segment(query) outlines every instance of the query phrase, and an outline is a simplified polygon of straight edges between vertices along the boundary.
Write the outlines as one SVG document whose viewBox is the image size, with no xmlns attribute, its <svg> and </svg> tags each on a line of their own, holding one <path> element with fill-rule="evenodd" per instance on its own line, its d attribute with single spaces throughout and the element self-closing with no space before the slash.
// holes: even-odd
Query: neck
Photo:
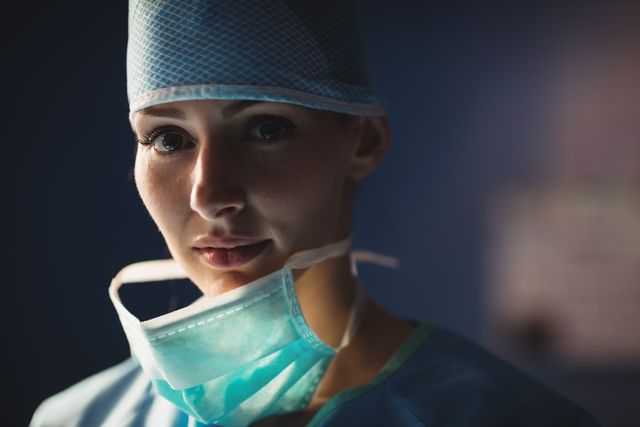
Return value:
<svg viewBox="0 0 640 427">
<path fill-rule="evenodd" d="M 315 412 L 328 400 L 338 393 L 349 388 L 366 385 L 377 375 L 387 362 L 408 336 L 416 327 L 404 319 L 396 317 L 382 308 L 372 298 L 367 298 L 364 305 L 363 314 L 360 325 L 351 344 L 342 351 L 338 353 L 329 366 L 315 394 L 309 407 L 310 411 Z"/>
<path fill-rule="evenodd" d="M 332 347 L 337 347 L 341 341 L 347 324 L 348 318 L 354 303 L 357 291 L 357 282 L 351 273 L 349 255 L 328 259 L 305 270 L 294 271 L 294 277 L 296 281 L 296 290 L 303 314 L 310 327 L 323 342 Z"/>
<path fill-rule="evenodd" d="M 307 409 L 296 413 L 283 414 L 258 421 L 251 426 L 259 427 L 286 426 L 295 427 L 307 425 L 319 409 L 330 399 L 338 393 L 346 389 L 368 384 L 382 368 L 415 327 L 409 323 L 391 314 L 378 305 L 371 298 L 366 298 L 363 308 L 359 325 L 350 344 L 337 354 L 328 367 Z M 358 283 L 351 273 L 350 261 L 348 255 L 327 260 L 303 271 L 294 271 L 298 296 L 305 319 L 311 328 L 322 341 L 333 347 L 337 347 L 341 341 L 356 294 Z"/>
<path fill-rule="evenodd" d="M 360 322 L 350 344 L 336 355 L 322 379 L 307 411 L 300 416 L 308 416 L 316 411 L 329 399 L 344 389 L 368 384 L 381 369 L 415 327 L 410 323 L 391 314 L 378 305 L 370 298 L 366 298 L 361 315 Z M 351 310 L 355 301 L 358 283 L 351 273 L 350 261 L 348 255 L 327 260 L 299 273 L 296 279 L 296 286 L 303 314 L 310 327 L 322 341 L 333 347 L 337 347 L 342 340 Z"/>
</svg>

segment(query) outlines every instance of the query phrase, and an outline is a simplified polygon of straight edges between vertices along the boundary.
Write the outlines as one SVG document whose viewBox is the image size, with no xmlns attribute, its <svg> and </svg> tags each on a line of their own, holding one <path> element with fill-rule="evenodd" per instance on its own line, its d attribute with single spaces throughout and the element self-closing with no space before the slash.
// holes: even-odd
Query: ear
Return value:
<svg viewBox="0 0 640 427">
<path fill-rule="evenodd" d="M 356 144 L 351 163 L 350 172 L 350 177 L 357 181 L 365 177 L 374 170 L 382 159 L 389 145 L 389 124 L 386 116 L 367 116 L 365 117 L 360 117 L 354 125 L 358 128 L 354 134 L 356 140 Z"/>
</svg>

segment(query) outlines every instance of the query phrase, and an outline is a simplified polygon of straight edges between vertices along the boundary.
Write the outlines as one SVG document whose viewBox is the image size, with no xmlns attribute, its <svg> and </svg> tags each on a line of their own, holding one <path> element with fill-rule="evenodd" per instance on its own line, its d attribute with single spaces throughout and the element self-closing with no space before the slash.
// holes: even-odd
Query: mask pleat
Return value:
<svg viewBox="0 0 640 427">
<path fill-rule="evenodd" d="M 298 334 L 291 322 L 282 323 L 280 312 L 287 312 L 286 300 L 282 295 L 282 291 L 278 290 L 272 298 L 266 298 L 246 309 L 238 311 L 210 322 L 205 319 L 194 319 L 190 324 L 180 325 L 175 330 L 189 330 L 188 334 L 176 333 L 152 344 L 154 353 L 160 365 L 166 367 L 164 371 L 166 379 L 173 388 L 183 389 L 202 383 L 203 379 L 209 381 L 223 376 L 247 364 L 258 361 L 281 350 L 288 343 L 297 339 Z M 209 338 L 218 336 L 225 339 L 213 340 Z M 236 352 L 237 348 L 242 348 L 243 352 Z M 249 311 L 256 315 L 248 315 Z M 236 334 L 229 331 L 238 331 Z"/>
<path fill-rule="evenodd" d="M 239 404 L 218 421 L 223 425 L 242 425 L 242 421 L 250 418 L 259 419 L 269 416 L 284 413 L 295 412 L 303 409 L 307 406 L 315 388 L 309 388 L 313 384 L 317 384 L 328 362 L 311 353 L 307 352 L 303 355 L 280 371 L 271 381 L 247 396 L 247 399 Z M 304 383 L 304 387 L 307 396 L 302 399 L 298 396 L 295 402 L 287 401 L 282 399 L 290 389 L 300 383 Z M 312 368 L 318 365 L 323 365 L 321 369 L 316 372 Z"/>
<path fill-rule="evenodd" d="M 110 288 L 110 295 L 117 309 L 131 345 L 132 352 L 153 382 L 157 393 L 186 413 L 204 423 L 215 422 L 226 427 L 245 426 L 258 419 L 278 414 L 299 411 L 307 407 L 326 369 L 336 352 L 318 339 L 302 316 L 290 268 L 287 263 L 282 269 L 246 285 L 243 291 L 221 297 L 210 304 L 195 305 L 182 312 L 170 313 L 141 323 L 126 310 L 117 296 L 121 275 L 116 275 Z M 329 256 L 339 256 L 348 250 L 348 240 L 332 247 L 305 252 L 305 263 L 319 262 Z M 168 264 L 152 264 L 142 263 L 129 267 L 128 273 L 145 270 L 135 278 L 143 282 L 145 275 L 164 277 Z"/>
<path fill-rule="evenodd" d="M 168 392 L 171 396 L 170 400 L 181 406 L 200 408 L 199 413 L 202 422 L 218 421 L 226 415 L 233 412 L 237 413 L 239 408 L 244 408 L 244 412 L 250 410 L 253 414 L 267 400 L 277 400 L 284 392 L 281 387 L 288 388 L 300 379 L 318 359 L 317 355 L 308 351 L 308 345 L 302 340 L 296 340 L 279 351 L 245 366 L 241 369 L 230 373 L 200 385 L 182 390 L 174 390 L 164 381 L 156 381 L 156 386 L 160 385 L 163 394 L 166 398 Z M 224 395 L 211 399 L 212 394 L 220 395 L 220 390 L 225 390 Z M 203 401 L 208 403 L 202 406 Z"/>
</svg>

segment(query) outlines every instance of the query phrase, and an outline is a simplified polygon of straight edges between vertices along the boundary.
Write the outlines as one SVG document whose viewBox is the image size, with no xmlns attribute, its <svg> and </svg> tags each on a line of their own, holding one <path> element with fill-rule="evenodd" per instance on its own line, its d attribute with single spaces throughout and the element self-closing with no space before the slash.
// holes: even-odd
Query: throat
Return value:
<svg viewBox="0 0 640 427">
<path fill-rule="evenodd" d="M 314 395 L 310 404 L 311 409 L 319 410 L 326 402 L 342 391 L 351 388 L 368 385 L 384 367 L 416 327 L 411 322 L 397 317 L 386 311 L 371 299 L 367 298 L 364 305 L 363 314 L 360 326 L 351 344 L 339 353 L 330 364 Z"/>
<path fill-rule="evenodd" d="M 309 405 L 305 410 L 293 413 L 274 416 L 252 423 L 253 427 L 291 427 L 306 426 L 323 406 L 337 394 L 348 389 L 369 384 L 398 350 L 416 326 L 389 313 L 379 306 L 372 299 L 366 298 L 362 321 L 353 341 L 332 360 Z"/>
</svg>

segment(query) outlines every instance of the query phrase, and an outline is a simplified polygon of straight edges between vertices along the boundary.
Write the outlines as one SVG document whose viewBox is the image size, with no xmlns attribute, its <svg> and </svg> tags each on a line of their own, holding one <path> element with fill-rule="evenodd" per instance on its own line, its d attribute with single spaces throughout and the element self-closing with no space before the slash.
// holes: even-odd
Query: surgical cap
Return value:
<svg viewBox="0 0 640 427">
<path fill-rule="evenodd" d="M 182 100 L 216 99 L 223 100 L 257 100 L 292 103 L 312 108 L 358 115 L 376 115 L 384 113 L 380 100 L 370 88 L 365 77 L 363 56 L 355 29 L 352 2 L 347 0 L 129 0 L 129 35 L 127 55 L 127 84 L 131 119 L 135 112 L 153 105 Z"/>
</svg>

